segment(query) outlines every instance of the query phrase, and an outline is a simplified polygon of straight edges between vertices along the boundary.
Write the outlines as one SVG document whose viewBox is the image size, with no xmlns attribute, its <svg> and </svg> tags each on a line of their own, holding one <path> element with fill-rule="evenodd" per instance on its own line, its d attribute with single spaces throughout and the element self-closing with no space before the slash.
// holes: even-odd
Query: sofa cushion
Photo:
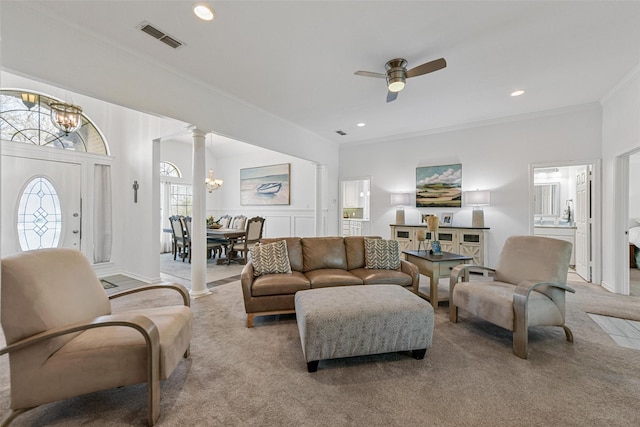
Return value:
<svg viewBox="0 0 640 427">
<path fill-rule="evenodd" d="M 345 247 L 346 253 L 348 270 L 356 269 L 365 267 L 365 262 L 364 237 L 360 236 L 348 236 L 344 238 Z M 371 238 L 380 239 L 380 237 L 368 237 Z"/>
<path fill-rule="evenodd" d="M 304 265 L 303 262 L 302 247 L 301 238 L 297 237 L 289 237 L 285 238 L 264 238 L 260 241 L 265 244 L 283 240 L 286 242 L 288 255 L 292 271 L 296 271 L 303 272 Z"/>
<path fill-rule="evenodd" d="M 362 285 L 363 281 L 357 277 L 342 269 L 319 269 L 311 271 L 305 273 L 305 275 L 309 280 L 311 284 L 311 288 L 316 288 L 336 286 L 355 285 Z"/>
<path fill-rule="evenodd" d="M 266 274 L 255 278 L 251 286 L 251 292 L 252 296 L 263 296 L 295 294 L 298 290 L 310 289 L 310 282 L 301 272 L 294 271 L 290 274 Z"/>
<path fill-rule="evenodd" d="M 347 270 L 346 252 L 343 237 L 310 237 L 302 239 L 304 272 L 320 269 L 338 269 Z"/>
<path fill-rule="evenodd" d="M 285 240 L 281 240 L 276 242 L 265 244 L 261 244 L 250 248 L 251 258 L 254 268 L 254 276 L 260 276 L 265 274 L 288 273 L 292 272 L 287 251 L 287 246 Z"/>
<path fill-rule="evenodd" d="M 362 280 L 365 285 L 382 284 L 394 284 L 404 286 L 411 286 L 413 283 L 413 278 L 408 274 L 399 270 L 381 269 L 376 269 L 358 268 L 360 269 L 349 270 L 350 273 Z"/>
<path fill-rule="evenodd" d="M 365 268 L 372 269 L 383 269 L 398 270 L 400 267 L 400 262 L 398 241 L 394 240 L 389 240 L 365 238 L 364 240 L 365 254 Z"/>
</svg>

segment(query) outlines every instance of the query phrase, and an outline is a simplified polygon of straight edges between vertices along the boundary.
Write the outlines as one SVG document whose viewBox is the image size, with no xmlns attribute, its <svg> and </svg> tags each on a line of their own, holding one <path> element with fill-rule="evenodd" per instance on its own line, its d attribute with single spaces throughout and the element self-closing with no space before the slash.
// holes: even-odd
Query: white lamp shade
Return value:
<svg viewBox="0 0 640 427">
<path fill-rule="evenodd" d="M 477 190 L 479 191 L 469 191 L 465 193 L 466 204 L 469 206 L 486 206 L 490 205 L 490 191 L 486 190 L 481 190 L 483 191 Z"/>
<path fill-rule="evenodd" d="M 409 193 L 392 193 L 390 196 L 390 202 L 391 206 L 408 206 L 410 203 L 410 197 Z"/>
</svg>

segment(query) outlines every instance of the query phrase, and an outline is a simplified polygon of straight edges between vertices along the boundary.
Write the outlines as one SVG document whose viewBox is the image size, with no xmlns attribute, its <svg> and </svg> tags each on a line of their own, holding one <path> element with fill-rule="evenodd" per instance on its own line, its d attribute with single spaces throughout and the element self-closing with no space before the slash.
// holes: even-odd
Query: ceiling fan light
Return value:
<svg viewBox="0 0 640 427">
<path fill-rule="evenodd" d="M 403 79 L 396 79 L 392 81 L 390 80 L 388 84 L 388 90 L 391 92 L 399 92 L 404 89 L 405 85 L 405 80 Z"/>
</svg>

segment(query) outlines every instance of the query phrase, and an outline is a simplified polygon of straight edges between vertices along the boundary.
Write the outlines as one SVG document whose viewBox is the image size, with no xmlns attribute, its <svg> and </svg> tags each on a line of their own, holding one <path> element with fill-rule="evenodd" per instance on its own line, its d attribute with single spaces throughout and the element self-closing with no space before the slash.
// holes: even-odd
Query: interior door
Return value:
<svg viewBox="0 0 640 427">
<path fill-rule="evenodd" d="M 591 227 L 590 199 L 591 179 L 589 166 L 582 166 L 577 170 L 576 177 L 576 210 L 575 214 L 576 234 L 575 263 L 576 261 L 576 273 L 582 277 L 586 281 L 591 282 L 591 270 L 590 266 L 591 256 L 591 241 L 590 237 Z"/>
<path fill-rule="evenodd" d="M 39 195 L 38 186 L 30 186 L 34 178 L 45 177 L 49 189 L 56 194 L 59 202 L 59 216 L 55 221 L 47 205 L 37 214 L 37 219 L 32 215 L 30 221 L 36 223 L 37 233 L 48 233 L 54 227 L 59 230 L 59 235 L 54 239 L 42 239 L 43 245 L 55 241 L 55 247 L 67 247 L 81 250 L 81 164 L 37 159 L 16 156 L 2 155 L 2 189 L 1 194 L 2 216 L 2 242 L 1 247 L 3 256 L 13 254 L 24 250 L 21 246 L 18 227 L 19 218 L 24 218 L 24 204 L 21 211 L 21 200 L 26 189 L 33 189 L 32 198 L 37 202 Z"/>
</svg>

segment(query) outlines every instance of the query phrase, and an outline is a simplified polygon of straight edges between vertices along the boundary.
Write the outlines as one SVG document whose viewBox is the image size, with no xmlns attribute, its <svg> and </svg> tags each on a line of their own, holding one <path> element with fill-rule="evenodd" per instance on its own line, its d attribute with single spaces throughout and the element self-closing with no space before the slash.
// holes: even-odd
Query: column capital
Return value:
<svg viewBox="0 0 640 427">
<path fill-rule="evenodd" d="M 204 138 L 208 132 L 198 128 L 195 126 L 191 126 L 187 128 L 192 134 L 194 138 L 196 137 L 200 137 Z"/>
</svg>

